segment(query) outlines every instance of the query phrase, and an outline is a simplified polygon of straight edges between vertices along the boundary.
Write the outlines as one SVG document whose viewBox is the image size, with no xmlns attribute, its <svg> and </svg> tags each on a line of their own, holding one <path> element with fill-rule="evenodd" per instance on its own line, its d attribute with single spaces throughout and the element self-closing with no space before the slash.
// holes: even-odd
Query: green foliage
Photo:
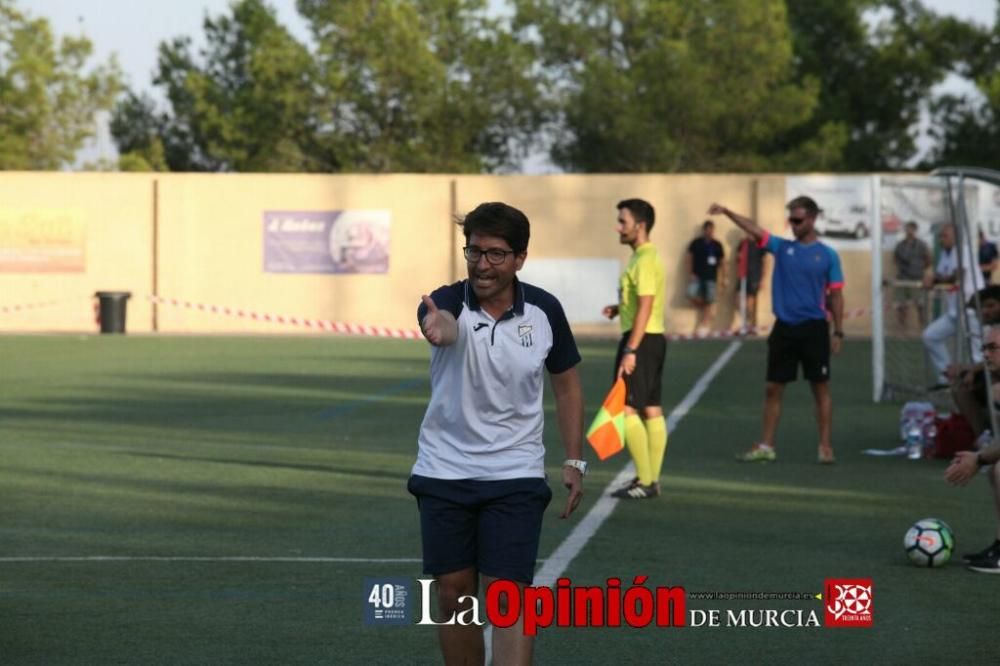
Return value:
<svg viewBox="0 0 1000 666">
<path fill-rule="evenodd" d="M 923 166 L 931 168 L 945 164 L 997 168 L 1000 151 L 1000 5 L 998 5 L 997 16 L 992 33 L 980 28 L 962 42 L 964 47 L 960 55 L 963 59 L 964 71 L 975 83 L 979 95 L 945 95 L 934 102 L 932 133 L 936 140 L 935 147 Z"/>
<path fill-rule="evenodd" d="M 817 105 L 818 82 L 811 80 L 793 81 L 793 50 L 783 1 L 772 0 L 749 3 L 732 0 L 681 1 L 517 0 L 517 25 L 525 39 L 536 41 L 548 68 L 550 89 L 562 107 L 566 131 L 558 137 L 553 156 L 566 169 L 589 171 L 727 171 L 767 169 L 771 162 L 767 153 L 773 137 L 807 121 Z"/>
<path fill-rule="evenodd" d="M 543 123 L 545 108 L 537 93 L 530 50 L 516 42 L 498 19 L 489 17 L 483 0 L 300 1 L 299 9 L 308 20 L 318 47 L 314 54 L 290 35 L 264 0 L 242 0 L 233 5 L 231 15 L 205 19 L 206 49 L 196 57 L 186 36 L 161 44 L 156 84 L 164 89 L 170 110 L 160 114 L 150 100 L 131 92 L 117 106 L 112 132 L 129 168 L 156 168 L 154 137 L 160 140 L 166 164 L 173 171 L 437 171 L 476 172 L 512 166 L 522 155 L 521 148 Z"/>
<path fill-rule="evenodd" d="M 967 42 L 970 26 L 955 19 L 937 17 L 915 0 L 812 0 L 808 2 L 788 2 L 790 23 L 794 37 L 798 79 L 821 81 L 819 106 L 807 123 L 778 140 L 787 147 L 812 140 L 830 126 L 840 126 L 847 134 L 839 158 L 817 164 L 806 163 L 803 168 L 857 171 L 901 169 L 916 153 L 915 134 L 923 105 L 930 99 L 934 85 L 941 82 L 955 65 L 962 44 Z"/>
<path fill-rule="evenodd" d="M 312 46 L 296 41 L 265 0 L 237 0 L 228 14 L 204 20 L 206 47 L 195 54 L 190 37 L 179 37 L 160 45 L 157 80 L 168 102 L 163 112 L 148 97 L 131 92 L 117 105 L 112 130 L 122 156 L 121 168 L 208 171 L 493 172 L 513 169 L 530 149 L 549 142 L 553 160 L 566 170 L 588 172 L 869 171 L 907 168 L 917 154 L 917 131 L 926 108 L 935 111 L 933 159 L 988 163 L 998 144 L 1000 39 L 971 24 L 931 13 L 919 0 L 510 0 L 505 4 L 479 0 L 297 0 L 297 9 L 310 25 Z M 952 72 L 975 79 L 988 101 L 934 96 L 934 87 Z"/>
<path fill-rule="evenodd" d="M 95 114 L 100 110 L 110 109 L 120 84 L 120 72 L 114 59 L 87 70 L 86 65 L 92 51 L 91 43 L 84 37 L 65 37 L 57 41 L 48 21 L 42 18 L 35 19 L 20 11 L 12 0 L 0 0 L 0 169 L 14 170 L 58 169 L 72 162 L 76 152 L 95 131 Z"/>
<path fill-rule="evenodd" d="M 189 37 L 179 37 L 160 45 L 156 83 L 164 89 L 171 112 L 159 114 L 150 98 L 130 93 L 117 106 L 111 132 L 126 159 L 122 168 L 167 167 L 176 171 L 256 171 L 265 172 L 329 170 L 334 165 L 316 150 L 314 111 L 317 105 L 313 84 L 314 68 L 309 52 L 277 21 L 274 10 L 261 0 L 243 0 L 232 5 L 231 15 L 204 19 L 206 48 L 195 57 Z"/>
<path fill-rule="evenodd" d="M 155 112 L 155 103 L 148 95 L 137 96 L 129 90 L 115 108 L 110 125 L 111 133 L 115 138 L 120 155 L 118 165 L 120 171 L 164 171 L 169 170 L 165 155 L 165 150 L 160 135 L 166 128 L 166 120 Z"/>
<path fill-rule="evenodd" d="M 299 0 L 297 7 L 309 22 L 318 48 L 319 83 L 324 97 L 322 126 L 332 128 L 322 139 L 341 160 L 345 170 L 426 172 L 431 171 L 474 172 L 511 167 L 521 155 L 519 150 L 539 129 L 547 111 L 538 94 L 531 50 L 515 41 L 499 19 L 488 16 L 486 0 Z"/>
</svg>

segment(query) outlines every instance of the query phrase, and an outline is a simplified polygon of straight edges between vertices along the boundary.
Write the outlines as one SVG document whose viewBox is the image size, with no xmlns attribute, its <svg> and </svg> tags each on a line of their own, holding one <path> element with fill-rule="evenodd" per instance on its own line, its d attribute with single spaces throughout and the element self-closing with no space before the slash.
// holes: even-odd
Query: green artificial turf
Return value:
<svg viewBox="0 0 1000 666">
<path fill-rule="evenodd" d="M 345 338 L 2 336 L 0 351 L 0 664 L 427 664 L 440 662 L 433 628 L 364 626 L 365 577 L 404 577 L 415 582 L 420 575 L 420 540 L 415 504 L 405 488 L 428 391 L 425 343 Z M 660 499 L 619 504 L 564 572 L 577 585 L 596 585 L 611 577 L 686 588 L 688 610 L 790 609 L 815 612 L 823 624 L 823 601 L 722 601 L 691 598 L 691 592 L 821 592 L 826 578 L 872 578 L 874 587 L 873 628 L 548 628 L 540 631 L 535 663 L 933 663 L 948 660 L 989 661 L 996 611 L 995 578 L 968 572 L 955 561 L 940 570 L 921 570 L 907 564 L 900 541 L 911 522 L 929 515 L 945 519 L 955 530 L 959 552 L 979 549 L 991 539 L 995 521 L 984 478 L 965 489 L 952 489 L 941 480 L 945 462 L 863 456 L 863 449 L 897 445 L 899 405 L 872 405 L 869 345 L 851 341 L 833 365 L 836 466 L 815 463 L 817 438 L 808 387 L 800 382 L 788 387 L 774 465 L 743 465 L 733 461 L 759 434 L 765 347 L 758 341 L 745 343 L 671 435 Z M 539 555 L 546 559 L 587 513 L 628 460 L 624 453 L 602 463 L 593 459 L 580 512 L 568 521 L 557 520 L 565 495 L 556 482 Z M 664 380 L 664 405 L 671 410 L 730 343 L 672 343 Z M 581 367 L 590 418 L 600 403 L 611 377 L 612 343 L 587 342 Z M 547 463 L 555 479 L 563 456 L 548 394 Z"/>
</svg>

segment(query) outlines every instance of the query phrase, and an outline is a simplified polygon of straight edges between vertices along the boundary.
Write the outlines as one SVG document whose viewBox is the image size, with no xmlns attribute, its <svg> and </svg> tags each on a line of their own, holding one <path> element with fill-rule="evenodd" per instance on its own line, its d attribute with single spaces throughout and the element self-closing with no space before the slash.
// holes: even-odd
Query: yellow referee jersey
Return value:
<svg viewBox="0 0 1000 666">
<path fill-rule="evenodd" d="M 656 247 L 649 241 L 635 249 L 625 270 L 620 277 L 619 298 L 619 314 L 622 331 L 628 331 L 632 329 L 637 311 L 639 296 L 654 296 L 652 311 L 644 333 L 664 333 L 665 275 L 665 267 Z"/>
</svg>

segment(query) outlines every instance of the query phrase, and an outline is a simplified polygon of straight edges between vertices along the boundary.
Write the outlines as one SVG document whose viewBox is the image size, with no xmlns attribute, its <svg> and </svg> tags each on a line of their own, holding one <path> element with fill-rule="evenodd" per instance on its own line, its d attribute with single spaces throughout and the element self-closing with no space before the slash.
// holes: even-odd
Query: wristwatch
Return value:
<svg viewBox="0 0 1000 666">
<path fill-rule="evenodd" d="M 637 353 L 637 350 L 628 346 L 624 346 L 622 351 L 622 355 L 635 354 Z"/>
<path fill-rule="evenodd" d="M 566 459 L 563 463 L 563 467 L 572 467 L 580 472 L 581 476 L 585 476 L 587 474 L 588 466 L 587 462 L 583 460 L 575 459 Z"/>
</svg>

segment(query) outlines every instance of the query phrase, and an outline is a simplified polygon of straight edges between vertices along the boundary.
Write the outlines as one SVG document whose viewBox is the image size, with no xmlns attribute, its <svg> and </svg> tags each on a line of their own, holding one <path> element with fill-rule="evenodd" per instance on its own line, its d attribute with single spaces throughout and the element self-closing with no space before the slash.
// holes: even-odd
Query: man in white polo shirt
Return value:
<svg viewBox="0 0 1000 666">
<path fill-rule="evenodd" d="M 497 579 L 513 580 L 521 586 L 532 583 L 543 515 L 552 495 L 545 478 L 543 432 L 543 384 L 546 369 L 550 375 L 560 432 L 566 456 L 561 481 L 570 492 L 560 517 L 567 518 L 581 501 L 586 464 L 581 458 L 583 434 L 583 396 L 576 366 L 581 359 L 560 302 L 552 295 L 515 277 L 526 259 L 530 228 L 526 215 L 507 204 L 484 202 L 462 220 L 468 278 L 423 296 L 417 313 L 423 335 L 431 344 L 431 398 L 419 433 L 417 458 L 407 488 L 417 498 L 421 521 L 424 571 L 436 578 L 438 603 L 443 620 L 469 607 L 457 599 L 475 594 Z M 440 643 L 445 663 L 484 663 L 483 628 L 456 624 L 439 626 Z M 531 663 L 532 638 L 523 634 L 521 620 L 510 628 L 495 628 L 493 652 L 496 663 Z"/>
<path fill-rule="evenodd" d="M 948 223 L 939 229 L 941 253 L 933 274 L 925 276 L 924 285 L 928 289 L 939 283 L 953 285 L 946 298 L 945 311 L 923 330 L 922 339 L 935 373 L 935 382 L 929 390 L 945 389 L 949 387 L 949 380 L 946 371 L 952 361 L 950 346 L 959 329 L 959 306 L 984 286 L 983 277 L 966 246 L 961 251 L 961 271 L 959 264 L 959 252 L 956 246 L 955 228 Z M 982 333 L 974 310 L 968 309 L 967 320 L 971 341 L 971 354 L 974 362 L 982 362 L 981 345 Z"/>
</svg>

